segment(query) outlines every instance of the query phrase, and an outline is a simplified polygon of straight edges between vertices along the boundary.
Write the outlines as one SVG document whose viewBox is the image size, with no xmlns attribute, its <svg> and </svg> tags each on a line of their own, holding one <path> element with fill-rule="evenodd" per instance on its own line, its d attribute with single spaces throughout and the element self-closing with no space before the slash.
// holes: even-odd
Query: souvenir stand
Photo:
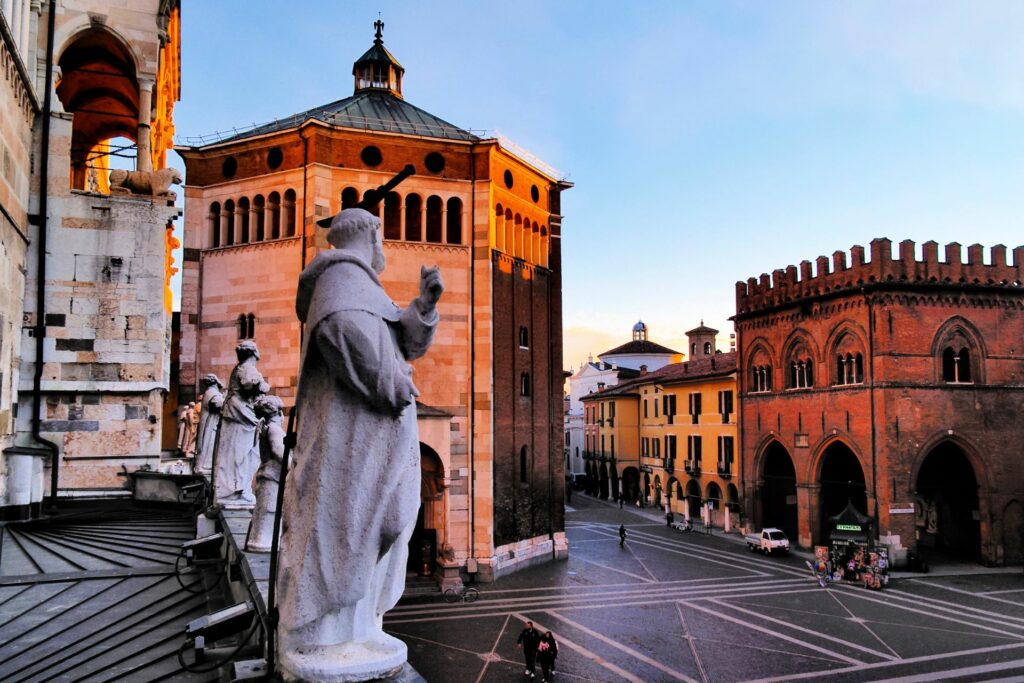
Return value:
<svg viewBox="0 0 1024 683">
<path fill-rule="evenodd" d="M 850 501 L 840 513 L 829 518 L 830 527 L 829 544 L 834 579 L 861 583 L 868 588 L 879 589 L 888 583 L 888 562 L 887 549 L 883 546 L 872 545 L 870 541 L 872 520 L 857 510 Z"/>
</svg>

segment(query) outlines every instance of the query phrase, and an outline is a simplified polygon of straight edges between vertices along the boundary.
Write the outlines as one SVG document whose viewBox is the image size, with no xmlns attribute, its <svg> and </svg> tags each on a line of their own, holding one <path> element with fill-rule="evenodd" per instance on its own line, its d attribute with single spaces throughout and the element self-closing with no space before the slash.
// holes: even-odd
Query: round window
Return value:
<svg viewBox="0 0 1024 683">
<path fill-rule="evenodd" d="M 539 201 L 540 196 L 539 191 L 536 185 L 532 185 L 530 191 L 532 199 L 535 203 Z"/>
<path fill-rule="evenodd" d="M 222 162 L 222 173 L 223 177 L 229 179 L 234 177 L 237 172 L 237 161 L 235 157 L 229 156 Z"/>
<path fill-rule="evenodd" d="M 268 151 L 266 160 L 268 167 L 272 170 L 279 168 L 283 162 L 283 151 L 278 147 L 274 147 Z"/>
<path fill-rule="evenodd" d="M 382 155 L 379 148 L 371 145 L 364 148 L 361 152 L 361 159 L 366 166 L 374 167 L 378 166 L 382 161 Z"/>
<path fill-rule="evenodd" d="M 510 170 L 505 170 L 503 177 L 505 186 L 509 189 L 513 188 L 514 182 L 513 176 Z"/>
<path fill-rule="evenodd" d="M 427 154 L 424 160 L 424 163 L 428 171 L 436 174 L 440 173 L 444 170 L 446 162 L 444 156 L 441 154 L 436 152 L 432 152 Z"/>
</svg>

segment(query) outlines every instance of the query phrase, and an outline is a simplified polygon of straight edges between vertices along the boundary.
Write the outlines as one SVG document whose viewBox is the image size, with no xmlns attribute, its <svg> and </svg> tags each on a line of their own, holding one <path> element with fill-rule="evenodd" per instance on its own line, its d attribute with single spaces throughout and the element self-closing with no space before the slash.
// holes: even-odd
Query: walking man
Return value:
<svg viewBox="0 0 1024 683">
<path fill-rule="evenodd" d="M 535 669 L 537 653 L 541 638 L 540 632 L 534 628 L 532 621 L 527 621 L 523 630 L 520 634 L 517 640 L 517 646 L 523 650 L 526 668 L 524 674 L 531 679 L 535 678 Z"/>
<path fill-rule="evenodd" d="M 620 509 L 623 509 L 624 500 L 624 496 L 623 494 L 619 494 L 618 499 Z"/>
<path fill-rule="evenodd" d="M 670 527 L 673 525 L 674 519 L 674 514 L 671 510 L 666 513 L 666 518 L 667 526 Z"/>
<path fill-rule="evenodd" d="M 619 531 L 620 544 L 620 548 L 624 547 L 624 544 L 626 540 L 626 530 L 623 524 L 620 524 Z"/>
</svg>

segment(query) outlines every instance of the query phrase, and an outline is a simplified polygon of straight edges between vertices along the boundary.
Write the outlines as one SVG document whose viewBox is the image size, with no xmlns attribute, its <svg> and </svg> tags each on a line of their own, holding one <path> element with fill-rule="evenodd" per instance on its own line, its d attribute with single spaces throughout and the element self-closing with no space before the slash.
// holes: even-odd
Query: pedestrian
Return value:
<svg viewBox="0 0 1024 683">
<path fill-rule="evenodd" d="M 520 634 L 517 640 L 517 646 L 523 650 L 526 668 L 524 674 L 531 679 L 535 678 L 535 668 L 538 649 L 541 639 L 541 633 L 535 629 L 532 621 L 527 621 L 523 630 Z"/>
<path fill-rule="evenodd" d="M 626 540 L 626 530 L 623 524 L 620 524 L 619 531 L 620 544 L 620 548 L 623 547 Z"/>
<path fill-rule="evenodd" d="M 672 527 L 674 520 L 674 514 L 670 509 L 666 514 L 666 519 L 667 525 L 668 527 Z"/>
<path fill-rule="evenodd" d="M 620 509 L 623 509 L 624 501 L 624 496 L 623 494 L 619 494 L 618 499 Z"/>
<path fill-rule="evenodd" d="M 538 661 L 541 667 L 544 683 L 550 683 L 552 677 L 555 672 L 555 661 L 557 657 L 558 651 L 557 643 L 551 631 L 546 631 L 542 637 L 538 647 Z"/>
</svg>

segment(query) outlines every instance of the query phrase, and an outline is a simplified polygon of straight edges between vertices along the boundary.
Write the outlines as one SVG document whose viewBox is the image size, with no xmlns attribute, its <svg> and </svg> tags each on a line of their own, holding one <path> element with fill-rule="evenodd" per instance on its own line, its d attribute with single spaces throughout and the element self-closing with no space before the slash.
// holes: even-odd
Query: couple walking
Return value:
<svg viewBox="0 0 1024 683">
<path fill-rule="evenodd" d="M 547 631 L 542 635 L 534 626 L 532 621 L 528 621 L 519 636 L 517 642 L 518 646 L 523 650 L 526 667 L 524 674 L 531 679 L 535 678 L 535 666 L 538 662 L 542 669 L 544 683 L 549 683 L 555 671 L 554 667 L 558 652 L 557 643 L 551 631 Z"/>
</svg>

